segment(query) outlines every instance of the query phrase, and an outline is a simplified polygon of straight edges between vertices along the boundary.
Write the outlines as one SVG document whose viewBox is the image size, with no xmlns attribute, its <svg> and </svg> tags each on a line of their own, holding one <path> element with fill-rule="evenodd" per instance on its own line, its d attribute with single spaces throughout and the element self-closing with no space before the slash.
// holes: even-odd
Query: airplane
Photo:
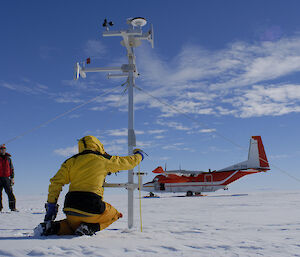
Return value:
<svg viewBox="0 0 300 257">
<path fill-rule="evenodd" d="M 248 156 L 248 160 L 244 161 L 222 169 L 213 171 L 209 170 L 208 172 L 201 171 L 175 170 L 165 170 L 160 166 L 151 172 L 155 173 L 159 173 L 152 181 L 143 184 L 143 191 L 150 192 L 150 196 L 154 196 L 154 192 L 167 193 L 174 192 L 172 193 L 182 192 L 186 192 L 186 196 L 201 195 L 202 192 L 214 192 L 220 189 L 228 190 L 227 186 L 231 183 L 243 177 L 243 176 L 253 174 L 270 170 L 269 165 L 262 141 L 261 136 L 251 136 Z"/>
</svg>

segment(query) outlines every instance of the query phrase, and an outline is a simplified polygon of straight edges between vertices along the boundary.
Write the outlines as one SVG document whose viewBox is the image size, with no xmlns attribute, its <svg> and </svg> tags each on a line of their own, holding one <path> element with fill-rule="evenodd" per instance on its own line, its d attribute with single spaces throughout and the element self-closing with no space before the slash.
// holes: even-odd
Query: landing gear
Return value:
<svg viewBox="0 0 300 257">
<path fill-rule="evenodd" d="M 152 192 L 150 192 L 149 195 L 143 197 L 146 198 L 160 198 L 160 197 Z"/>
<path fill-rule="evenodd" d="M 191 191 L 187 191 L 186 196 L 193 196 L 193 192 Z"/>
<path fill-rule="evenodd" d="M 201 194 L 203 193 L 200 192 L 197 192 L 187 191 L 186 196 L 190 197 L 193 196 L 205 196 Z"/>
</svg>

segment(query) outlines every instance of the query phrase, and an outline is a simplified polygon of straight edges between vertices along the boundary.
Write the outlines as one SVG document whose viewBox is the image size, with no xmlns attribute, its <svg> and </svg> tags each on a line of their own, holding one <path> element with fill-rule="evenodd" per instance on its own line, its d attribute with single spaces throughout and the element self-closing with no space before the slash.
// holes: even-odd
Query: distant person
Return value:
<svg viewBox="0 0 300 257">
<path fill-rule="evenodd" d="M 0 210 L 1 212 L 3 208 L 2 201 L 2 193 L 3 187 L 8 197 L 9 203 L 9 207 L 11 211 L 17 211 L 16 206 L 16 202 L 15 197 L 13 193 L 12 187 L 14 184 L 14 168 L 11 159 L 11 155 L 8 153 L 6 153 L 6 147 L 3 143 L 3 145 L 0 145 Z"/>
<path fill-rule="evenodd" d="M 132 169 L 140 163 L 144 157 L 142 151 L 138 149 L 134 150 L 134 155 L 122 157 L 116 156 L 112 156 L 106 153 L 102 144 L 95 136 L 86 136 L 78 141 L 78 145 L 79 153 L 66 160 L 54 177 L 50 179 L 48 198 L 46 205 L 46 214 L 44 220 L 45 222 L 38 225 L 34 231 L 36 235 L 41 235 L 45 236 L 52 235 L 92 235 L 99 231 L 104 229 L 123 216 L 113 206 L 103 201 L 103 185 L 106 175 L 112 172 L 117 172 L 121 170 L 128 170 Z M 54 221 L 58 211 L 57 201 L 63 186 L 70 183 L 69 191 L 65 197 L 64 206 L 63 210 L 66 215 L 66 219 L 58 221 Z"/>
</svg>

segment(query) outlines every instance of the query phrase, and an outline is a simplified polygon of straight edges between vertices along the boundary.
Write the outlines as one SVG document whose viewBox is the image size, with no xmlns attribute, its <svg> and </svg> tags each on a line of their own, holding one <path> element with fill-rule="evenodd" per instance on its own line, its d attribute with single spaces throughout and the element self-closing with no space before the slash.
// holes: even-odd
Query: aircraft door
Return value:
<svg viewBox="0 0 300 257">
<path fill-rule="evenodd" d="M 212 174 L 206 174 L 204 177 L 204 182 L 213 182 L 213 179 Z"/>
<path fill-rule="evenodd" d="M 164 183 L 160 183 L 160 189 L 161 191 L 165 191 L 165 184 Z"/>
</svg>

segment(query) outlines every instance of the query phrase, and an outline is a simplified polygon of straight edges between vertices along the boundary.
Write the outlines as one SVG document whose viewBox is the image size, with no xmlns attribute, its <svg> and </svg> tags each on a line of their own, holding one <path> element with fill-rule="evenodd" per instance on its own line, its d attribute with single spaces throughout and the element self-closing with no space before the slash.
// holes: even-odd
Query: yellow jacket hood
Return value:
<svg viewBox="0 0 300 257">
<path fill-rule="evenodd" d="M 78 141 L 78 147 L 79 153 L 80 153 L 86 150 L 90 150 L 94 151 L 99 152 L 102 154 L 105 154 L 104 146 L 103 145 L 100 141 L 100 140 L 93 136 L 92 136 L 89 135 L 82 138 Z"/>
</svg>

